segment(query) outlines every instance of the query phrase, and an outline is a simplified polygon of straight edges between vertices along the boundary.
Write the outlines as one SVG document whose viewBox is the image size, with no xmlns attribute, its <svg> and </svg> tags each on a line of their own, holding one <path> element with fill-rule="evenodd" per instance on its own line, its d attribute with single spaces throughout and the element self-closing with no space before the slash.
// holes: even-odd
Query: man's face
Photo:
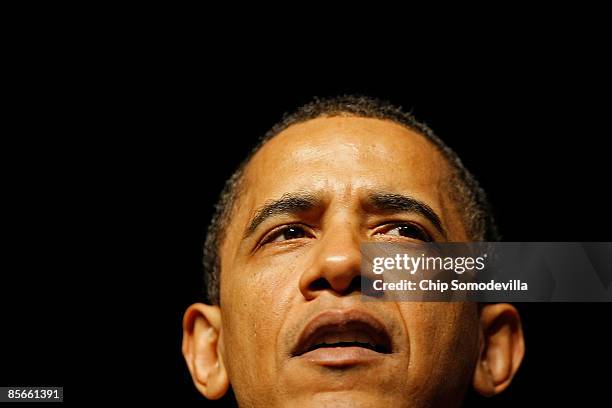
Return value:
<svg viewBox="0 0 612 408">
<path fill-rule="evenodd" d="M 449 167 L 438 151 L 422 136 L 390 121 L 351 117 L 316 118 L 290 127 L 269 142 L 256 155 L 247 168 L 244 189 L 230 223 L 221 252 L 221 316 L 220 351 L 238 401 L 245 406 L 345 406 L 403 406 L 458 405 L 471 377 L 479 350 L 479 324 L 477 306 L 469 303 L 360 302 L 360 243 L 365 241 L 416 242 L 429 239 L 435 241 L 468 241 L 458 210 L 448 194 Z M 424 213 L 386 204 L 384 198 L 392 195 L 411 198 L 429 206 L 441 221 L 439 227 Z"/>
</svg>

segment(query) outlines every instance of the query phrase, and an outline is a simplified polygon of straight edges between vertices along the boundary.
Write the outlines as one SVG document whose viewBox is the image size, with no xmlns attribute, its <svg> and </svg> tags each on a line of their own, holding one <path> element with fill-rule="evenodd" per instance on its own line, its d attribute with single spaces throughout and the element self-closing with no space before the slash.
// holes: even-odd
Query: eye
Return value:
<svg viewBox="0 0 612 408">
<path fill-rule="evenodd" d="M 308 237 L 311 235 L 305 230 L 305 228 L 299 225 L 290 225 L 279 228 L 273 231 L 265 237 L 262 241 L 262 245 L 265 244 L 275 242 L 280 242 Z"/>
<path fill-rule="evenodd" d="M 431 242 L 432 240 L 428 233 L 422 228 L 415 224 L 409 223 L 402 223 L 400 224 L 393 224 L 389 226 L 385 229 L 379 232 L 386 235 L 398 236 L 415 239 L 425 242 Z"/>
</svg>

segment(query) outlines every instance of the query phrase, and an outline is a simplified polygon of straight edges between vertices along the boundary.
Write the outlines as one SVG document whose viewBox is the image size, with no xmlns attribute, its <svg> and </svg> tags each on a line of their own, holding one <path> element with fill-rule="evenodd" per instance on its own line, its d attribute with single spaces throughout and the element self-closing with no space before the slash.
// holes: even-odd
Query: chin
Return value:
<svg viewBox="0 0 612 408">
<path fill-rule="evenodd" d="M 329 407 L 340 408 L 349 407 L 353 408 L 386 407 L 404 407 L 413 406 L 409 402 L 401 398 L 392 398 L 395 396 L 389 394 L 385 395 L 379 392 L 370 392 L 352 389 L 354 390 L 322 391 L 318 391 L 314 390 L 310 393 L 289 401 L 281 401 L 277 406 L 282 407 L 308 408 L 313 407 Z"/>
</svg>

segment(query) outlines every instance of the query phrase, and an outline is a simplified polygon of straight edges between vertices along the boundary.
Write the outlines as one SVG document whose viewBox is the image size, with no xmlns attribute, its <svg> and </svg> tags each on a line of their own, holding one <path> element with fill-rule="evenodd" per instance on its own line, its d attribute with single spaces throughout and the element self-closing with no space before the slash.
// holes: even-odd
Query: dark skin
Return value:
<svg viewBox="0 0 612 408">
<path fill-rule="evenodd" d="M 291 126 L 266 144 L 255 156 L 246 170 L 244 191 L 235 209 L 221 249 L 221 307 L 196 303 L 185 312 L 183 352 L 197 389 L 209 400 L 222 397 L 231 385 L 241 407 L 306 407 L 310 406 L 393 407 L 459 406 L 469 385 L 484 395 L 495 395 L 508 387 L 524 356 L 524 340 L 517 310 L 509 304 L 479 305 L 465 302 L 361 302 L 359 287 L 353 284 L 360 273 L 360 241 L 413 242 L 424 240 L 465 242 L 470 240 L 458 209 L 448 193 L 449 168 L 445 160 L 423 136 L 390 121 L 353 117 L 319 118 Z M 388 335 L 391 352 L 381 354 L 357 348 L 332 348 L 299 356 L 293 354 L 309 322 L 328 319 L 340 324 L 356 316 L 365 316 L 380 323 Z M 381 193 L 411 197 L 431 209 L 440 221 L 439 227 L 424 213 L 403 210 L 391 211 L 372 204 L 372 196 Z M 308 199 L 256 218 L 267 205 L 289 195 Z"/>
</svg>

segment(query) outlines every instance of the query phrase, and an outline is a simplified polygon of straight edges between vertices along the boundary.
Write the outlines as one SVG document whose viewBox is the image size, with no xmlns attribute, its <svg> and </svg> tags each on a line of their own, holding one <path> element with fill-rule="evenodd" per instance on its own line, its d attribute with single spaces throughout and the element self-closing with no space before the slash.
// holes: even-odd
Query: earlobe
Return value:
<svg viewBox="0 0 612 408">
<path fill-rule="evenodd" d="M 476 391 L 485 396 L 493 396 L 507 388 L 511 382 L 523 359 L 525 348 L 522 327 L 518 311 L 512 305 L 505 303 L 484 305 L 480 312 L 481 332 L 480 351 L 474 374 L 473 384 Z"/>
<path fill-rule="evenodd" d="M 183 321 L 183 336 L 182 351 L 193 380 L 198 390 L 208 399 L 219 399 L 227 392 L 229 385 L 229 380 L 220 349 L 221 315 L 219 307 L 197 303 L 190 306 L 185 313 Z"/>
</svg>

